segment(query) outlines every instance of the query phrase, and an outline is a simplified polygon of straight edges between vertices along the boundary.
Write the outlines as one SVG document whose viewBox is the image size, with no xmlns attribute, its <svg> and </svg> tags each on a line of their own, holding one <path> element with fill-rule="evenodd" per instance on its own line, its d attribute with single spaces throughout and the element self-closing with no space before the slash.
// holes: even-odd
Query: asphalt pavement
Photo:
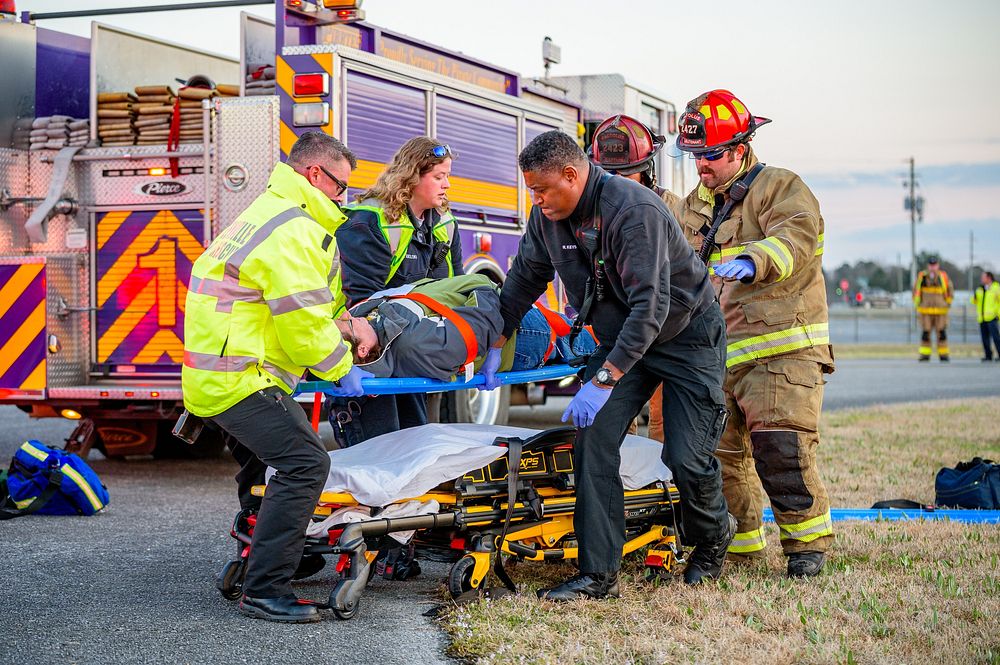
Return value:
<svg viewBox="0 0 1000 665">
<path fill-rule="evenodd" d="M 0 663 L 209 663 L 270 662 L 379 664 L 446 663 L 444 635 L 424 613 L 437 605 L 448 564 L 424 561 L 424 575 L 406 582 L 373 581 L 366 590 L 357 617 L 347 622 L 330 618 L 319 624 L 279 625 L 243 617 L 214 588 L 214 575 L 235 553 L 235 543 L 227 533 L 238 506 L 233 478 L 237 466 L 228 458 L 195 462 L 151 459 L 107 460 L 94 451 L 88 460 L 111 491 L 109 508 L 94 517 L 28 517 L 0 523 L 0 590 L 6 598 L 0 618 Z M 838 371 L 828 378 L 825 403 L 827 409 L 906 401 L 1000 395 L 1000 365 L 960 359 L 948 364 L 895 360 L 850 360 L 838 362 Z M 59 419 L 32 420 L 14 407 L 0 407 L 0 459 L 5 465 L 22 441 L 31 438 L 59 447 L 72 429 L 72 423 Z M 556 425 L 568 400 L 562 397 L 542 407 L 515 407 L 510 424 L 540 428 Z M 331 573 L 325 571 L 295 587 L 301 596 L 324 601 L 332 586 Z"/>
</svg>

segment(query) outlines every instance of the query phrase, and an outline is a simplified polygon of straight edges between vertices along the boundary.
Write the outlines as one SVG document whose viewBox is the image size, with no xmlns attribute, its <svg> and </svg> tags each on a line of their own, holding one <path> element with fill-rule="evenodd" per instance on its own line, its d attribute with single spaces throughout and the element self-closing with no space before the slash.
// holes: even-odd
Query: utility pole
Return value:
<svg viewBox="0 0 1000 665">
<path fill-rule="evenodd" d="M 974 232 L 970 230 L 969 239 L 969 248 L 970 252 L 969 257 L 970 257 L 968 273 L 968 289 L 970 292 L 974 292 L 974 283 L 973 279 L 974 265 Z"/>
<path fill-rule="evenodd" d="M 917 197 L 915 192 L 917 185 L 915 177 L 915 161 L 913 157 L 908 159 L 910 168 L 908 181 L 904 181 L 904 187 L 909 187 L 909 196 L 904 199 L 904 209 L 910 211 L 911 225 L 911 250 L 910 281 L 911 287 L 916 283 L 917 268 L 915 234 L 915 229 L 917 222 L 923 220 L 923 207 L 924 201 L 923 197 Z"/>
</svg>

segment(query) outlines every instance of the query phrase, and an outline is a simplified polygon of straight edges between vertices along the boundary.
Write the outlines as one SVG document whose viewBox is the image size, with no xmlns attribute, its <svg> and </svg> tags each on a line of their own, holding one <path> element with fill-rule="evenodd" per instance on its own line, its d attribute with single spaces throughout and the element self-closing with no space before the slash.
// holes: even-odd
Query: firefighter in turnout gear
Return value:
<svg viewBox="0 0 1000 665">
<path fill-rule="evenodd" d="M 233 455 L 242 466 L 237 476 L 241 509 L 259 509 L 239 609 L 248 616 L 283 622 L 311 622 L 321 620 L 315 605 L 297 600 L 290 583 L 294 576 L 303 577 L 323 564 L 303 556 L 306 528 L 327 478 L 330 458 L 301 406 L 290 396 L 306 368 L 321 379 L 340 382 L 339 395 L 361 395 L 361 380 L 371 374 L 352 365 L 352 350 L 343 339 L 334 317 L 345 303 L 340 284 L 340 260 L 334 233 L 345 217 L 338 207 L 356 158 L 341 142 L 321 132 L 307 132 L 292 146 L 287 163 L 276 164 L 264 192 L 215 238 L 193 265 L 186 303 L 182 389 L 186 410 L 222 431 Z M 277 469 L 262 501 L 251 496 L 250 486 L 263 483 L 267 465 Z"/>
<path fill-rule="evenodd" d="M 714 244 L 704 250 L 727 325 L 726 398 L 731 415 L 716 454 L 722 463 L 724 491 L 731 512 L 738 519 L 738 532 L 729 548 L 730 559 L 761 557 L 766 544 L 762 523 L 762 502 L 757 479 L 769 497 L 778 526 L 789 577 L 818 575 L 833 537 L 828 495 L 817 468 L 818 425 L 826 373 L 833 372 L 833 353 L 829 342 L 826 291 L 821 265 L 824 225 L 817 200 L 796 173 L 759 163 L 749 144 L 756 130 L 771 120 L 753 116 L 731 92 L 716 89 L 691 101 L 681 119 L 676 147 L 695 158 L 701 184 L 673 209 L 689 242 L 700 252 L 707 238 L 714 236 Z"/>
<path fill-rule="evenodd" d="M 632 179 L 653 190 L 670 208 L 678 202 L 678 197 L 672 192 L 657 185 L 655 157 L 666 141 L 663 136 L 653 134 L 644 124 L 633 118 L 621 114 L 605 119 L 594 132 L 590 154 L 591 158 L 607 172 Z M 648 436 L 662 443 L 664 439 L 662 412 L 663 385 L 657 388 L 649 402 Z M 635 434 L 635 423 L 630 431 Z"/>
<path fill-rule="evenodd" d="M 934 255 L 928 258 L 927 270 L 919 272 L 913 290 L 913 301 L 918 313 L 922 331 L 919 349 L 919 361 L 928 362 L 932 354 L 931 333 L 936 331 L 938 356 L 941 362 L 949 362 L 949 351 L 947 337 L 948 312 L 954 296 L 952 283 L 945 271 L 939 269 L 939 261 Z"/>
</svg>

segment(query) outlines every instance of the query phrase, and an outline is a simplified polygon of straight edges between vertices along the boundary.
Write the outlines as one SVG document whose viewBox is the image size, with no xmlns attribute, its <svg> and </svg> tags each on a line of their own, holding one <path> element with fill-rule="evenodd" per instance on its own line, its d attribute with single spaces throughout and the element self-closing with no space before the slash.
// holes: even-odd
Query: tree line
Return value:
<svg viewBox="0 0 1000 665">
<path fill-rule="evenodd" d="M 852 264 L 844 263 L 834 269 L 824 271 L 829 294 L 834 295 L 844 279 L 848 281 L 848 292 L 865 291 L 872 289 L 882 289 L 891 293 L 911 290 L 913 286 L 910 282 L 909 264 L 900 265 L 890 265 L 868 260 L 859 260 Z M 959 266 L 944 258 L 939 256 L 940 266 L 950 277 L 956 290 L 968 290 L 968 266 Z M 926 269 L 927 259 L 933 252 L 925 250 L 918 253 L 918 271 Z M 973 271 L 974 286 L 978 284 L 979 276 L 984 267 L 975 264 Z"/>
</svg>

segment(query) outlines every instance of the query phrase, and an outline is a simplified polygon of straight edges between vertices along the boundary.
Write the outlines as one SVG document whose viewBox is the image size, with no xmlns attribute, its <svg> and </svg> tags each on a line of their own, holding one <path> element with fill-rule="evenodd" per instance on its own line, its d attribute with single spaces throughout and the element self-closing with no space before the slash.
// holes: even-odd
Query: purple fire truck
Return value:
<svg viewBox="0 0 1000 665">
<path fill-rule="evenodd" d="M 339 2 L 288 0 L 275 6 L 275 22 L 244 13 L 240 22 L 242 53 L 239 61 L 94 22 L 89 40 L 36 26 L 31 15 L 0 15 L 0 56 L 8 83 L 0 105 L 0 402 L 17 406 L 36 417 L 63 417 L 79 420 L 68 446 L 84 453 L 93 445 L 109 456 L 185 451 L 193 455 L 219 452 L 222 442 L 207 440 L 189 451 L 168 433 L 182 408 L 179 379 L 186 289 L 192 263 L 212 238 L 260 193 L 275 162 L 285 156 L 300 132 L 319 129 L 345 140 L 360 157 L 352 188 L 368 186 L 402 143 L 414 135 L 431 134 L 457 151 L 449 197 L 461 226 L 466 272 L 486 273 L 501 282 L 516 248 L 530 204 L 515 156 L 536 134 L 555 128 L 579 136 L 580 107 L 522 82 L 516 73 L 356 20 L 358 11 Z M 439 400 L 445 419 L 501 423 L 512 397 L 509 389 Z M 133 97 L 165 85 L 180 113 L 181 131 L 166 138 Z M 173 99 L 174 90 L 197 75 L 215 88 L 205 100 Z M 559 310 L 562 301 L 556 285 L 549 285 L 548 306 Z M 512 396 L 516 403 L 539 399 L 532 387 Z"/>
</svg>

